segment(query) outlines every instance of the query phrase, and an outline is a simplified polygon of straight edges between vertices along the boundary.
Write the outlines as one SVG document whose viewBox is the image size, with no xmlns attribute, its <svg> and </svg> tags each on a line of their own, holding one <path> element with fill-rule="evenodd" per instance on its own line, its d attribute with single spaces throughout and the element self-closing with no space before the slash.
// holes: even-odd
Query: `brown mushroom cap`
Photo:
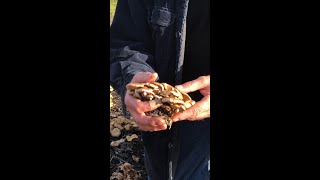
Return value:
<svg viewBox="0 0 320 180">
<path fill-rule="evenodd" d="M 183 97 L 181 93 L 176 89 L 175 89 L 171 91 L 172 95 L 173 95 L 177 98 L 179 99 L 183 99 Z"/>
<path fill-rule="evenodd" d="M 183 97 L 184 102 L 185 101 L 189 101 L 192 100 L 190 96 L 186 93 L 180 91 Z"/>
<path fill-rule="evenodd" d="M 125 172 L 123 173 L 126 173 L 132 169 L 132 165 L 131 164 L 126 162 L 127 163 L 125 163 L 121 166 L 120 167 L 121 170 Z"/>
<path fill-rule="evenodd" d="M 126 124 L 124 127 L 124 129 L 128 130 L 127 131 L 131 130 L 132 126 L 131 124 Z"/>
<path fill-rule="evenodd" d="M 137 89 L 135 88 L 140 88 L 144 87 L 144 84 L 140 83 L 130 83 L 126 85 L 126 89 L 128 90 Z"/>
<path fill-rule="evenodd" d="M 150 88 L 155 89 L 159 89 L 159 87 L 157 85 L 147 82 L 145 85 Z"/>
<path fill-rule="evenodd" d="M 179 99 L 171 98 L 162 98 L 162 102 L 166 103 L 179 104 L 184 104 L 184 101 Z"/>
<path fill-rule="evenodd" d="M 121 133 L 120 129 L 116 128 L 113 128 L 111 131 L 112 138 L 113 137 L 118 137 L 122 134 Z"/>
<path fill-rule="evenodd" d="M 143 88 L 138 88 L 135 90 L 138 94 L 139 93 L 145 92 L 154 94 L 153 91 L 153 89 L 145 87 L 141 87 Z"/>
<path fill-rule="evenodd" d="M 125 139 L 119 139 L 121 140 L 113 141 L 112 141 L 110 145 L 113 147 L 117 147 L 118 146 L 122 143 L 125 142 Z"/>
<path fill-rule="evenodd" d="M 132 136 L 126 136 L 127 141 L 129 141 L 129 142 L 136 138 L 137 138 L 139 137 L 135 134 L 130 135 Z"/>
<path fill-rule="evenodd" d="M 160 83 L 156 82 L 152 82 L 152 84 L 156 85 L 162 92 L 164 90 L 164 86 Z"/>
</svg>

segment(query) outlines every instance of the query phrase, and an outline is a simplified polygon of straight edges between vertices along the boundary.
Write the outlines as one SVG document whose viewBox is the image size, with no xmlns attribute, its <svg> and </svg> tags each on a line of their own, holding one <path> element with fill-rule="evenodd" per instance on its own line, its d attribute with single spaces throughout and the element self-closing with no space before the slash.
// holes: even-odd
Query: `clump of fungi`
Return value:
<svg viewBox="0 0 320 180">
<path fill-rule="evenodd" d="M 136 171 L 132 166 L 130 163 L 125 162 L 125 163 L 119 166 L 119 172 L 114 172 L 110 178 L 110 180 L 135 180 L 142 179 L 141 176 L 141 174 Z"/>
<path fill-rule="evenodd" d="M 126 119 L 125 117 L 119 116 L 110 120 L 110 133 L 112 137 L 120 137 L 122 131 L 128 131 L 138 127 L 136 123 L 132 120 Z M 126 139 L 121 139 L 116 141 L 112 141 L 110 145 L 113 147 L 117 147 L 126 140 L 128 141 L 132 141 L 134 139 L 139 137 L 135 134 L 130 135 L 132 136 L 127 136 Z"/>
<path fill-rule="evenodd" d="M 132 120 L 127 119 L 121 116 L 119 116 L 110 120 L 110 132 L 112 137 L 119 137 L 121 135 L 121 131 L 127 130 L 128 131 L 137 127 L 138 127 L 136 123 Z"/>
<path fill-rule="evenodd" d="M 170 130 L 172 123 L 172 118 L 176 113 L 184 111 L 194 105 L 195 101 L 192 100 L 188 94 L 182 92 L 177 89 L 166 83 L 152 82 L 148 82 L 146 83 L 131 83 L 127 84 L 126 88 L 128 93 L 138 99 L 144 101 L 148 101 L 152 107 L 156 107 L 158 108 L 145 114 L 155 116 L 163 116 Z"/>
</svg>

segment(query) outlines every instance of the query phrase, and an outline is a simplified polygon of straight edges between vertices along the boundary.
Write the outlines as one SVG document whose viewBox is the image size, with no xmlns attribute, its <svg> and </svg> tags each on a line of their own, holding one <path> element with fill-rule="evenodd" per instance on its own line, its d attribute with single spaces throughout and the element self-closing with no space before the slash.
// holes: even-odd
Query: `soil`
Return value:
<svg viewBox="0 0 320 180">
<path fill-rule="evenodd" d="M 119 145 L 118 147 L 112 147 L 110 144 L 110 175 L 115 172 L 122 172 L 119 167 L 125 163 L 129 163 L 133 166 L 131 167 L 142 177 L 138 179 L 147 179 L 147 176 L 144 164 L 144 148 L 141 136 L 141 132 L 137 128 L 133 128 L 135 129 L 122 131 L 120 137 L 112 137 L 110 134 L 110 140 L 109 145 L 112 141 L 116 141 L 120 139 L 126 139 L 126 136 L 134 134 L 138 135 L 138 138 L 133 140 L 129 142 L 127 140 Z M 130 119 L 129 113 L 127 113 L 129 117 L 125 117 L 122 111 L 122 105 L 120 96 L 116 92 L 115 90 L 112 90 L 110 94 L 112 98 L 113 105 L 110 109 L 110 119 L 117 118 L 115 117 L 121 116 Z M 139 161 L 135 162 L 132 157 L 132 155 L 139 157 Z"/>
</svg>

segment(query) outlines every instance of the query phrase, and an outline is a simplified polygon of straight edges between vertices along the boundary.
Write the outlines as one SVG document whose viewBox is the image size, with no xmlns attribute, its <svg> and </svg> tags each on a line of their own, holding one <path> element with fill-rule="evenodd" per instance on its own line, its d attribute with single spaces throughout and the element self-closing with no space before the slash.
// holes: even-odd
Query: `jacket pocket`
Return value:
<svg viewBox="0 0 320 180">
<path fill-rule="evenodd" d="M 150 23 L 153 39 L 155 39 L 161 37 L 163 38 L 169 35 L 171 30 L 173 30 L 171 25 L 174 24 L 175 20 L 175 16 L 174 13 L 173 13 L 167 9 L 158 7 L 155 7 L 150 14 L 151 14 L 151 17 L 149 19 L 149 25 Z"/>
<path fill-rule="evenodd" d="M 149 23 L 151 30 L 154 43 L 154 56 L 156 72 L 158 73 L 161 81 L 168 81 L 174 78 L 175 62 L 175 51 L 176 53 L 175 46 L 175 21 L 176 17 L 174 13 L 168 9 L 161 7 L 155 6 L 149 14 L 150 15 L 149 19 Z"/>
</svg>

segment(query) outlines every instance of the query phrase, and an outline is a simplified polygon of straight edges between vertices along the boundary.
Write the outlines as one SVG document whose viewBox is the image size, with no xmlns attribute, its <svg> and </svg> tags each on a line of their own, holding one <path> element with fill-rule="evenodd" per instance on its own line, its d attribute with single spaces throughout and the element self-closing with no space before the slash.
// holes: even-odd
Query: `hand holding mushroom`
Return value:
<svg viewBox="0 0 320 180">
<path fill-rule="evenodd" d="M 184 111 L 194 105 L 195 101 L 192 100 L 188 94 L 182 92 L 177 89 L 166 83 L 160 83 L 152 81 L 148 82 L 131 82 L 126 86 L 128 94 L 136 99 L 140 100 L 144 102 L 148 102 L 150 109 L 148 111 L 146 107 L 143 115 L 146 115 L 156 117 L 160 116 L 164 119 L 166 124 L 170 130 L 172 123 L 172 118 L 176 113 Z M 133 117 L 136 114 L 132 114 Z"/>
<path fill-rule="evenodd" d="M 157 117 L 147 116 L 145 112 L 154 110 L 154 109 L 158 108 L 158 106 L 154 104 L 149 103 L 149 102 L 138 99 L 131 95 L 127 92 L 125 96 L 125 104 L 127 108 L 127 109 L 133 118 L 136 122 L 140 130 L 147 131 L 158 131 L 167 129 L 167 125 L 165 121 L 161 117 Z M 154 82 L 157 78 L 158 77 L 157 73 L 145 72 L 140 72 L 136 74 L 135 75 L 132 80 L 131 83 L 137 83 Z"/>
<path fill-rule="evenodd" d="M 187 82 L 181 85 L 176 86 L 175 88 L 179 89 L 181 91 L 186 93 L 193 92 L 199 90 L 202 95 L 204 96 L 201 100 L 185 111 L 181 112 L 178 113 L 173 116 L 173 122 L 184 120 L 200 120 L 211 117 L 210 116 L 210 75 L 206 76 L 201 76 L 198 78 L 192 81 Z"/>
</svg>

